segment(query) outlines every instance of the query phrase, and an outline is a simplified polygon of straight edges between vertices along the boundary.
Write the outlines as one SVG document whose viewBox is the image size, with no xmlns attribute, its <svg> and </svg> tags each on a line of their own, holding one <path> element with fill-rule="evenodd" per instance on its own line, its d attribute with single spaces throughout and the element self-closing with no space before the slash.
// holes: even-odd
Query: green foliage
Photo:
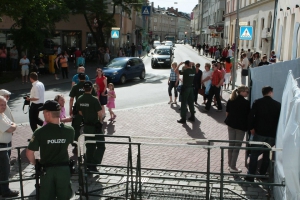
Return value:
<svg viewBox="0 0 300 200">
<path fill-rule="evenodd" d="M 75 14 L 82 14 L 85 18 L 87 24 L 96 42 L 97 46 L 105 46 L 105 41 L 109 36 L 110 31 L 112 27 L 117 26 L 115 22 L 114 17 L 116 10 L 122 8 L 122 11 L 130 16 L 132 8 L 136 10 L 140 10 L 143 0 L 65 0 L 70 9 Z M 97 21 L 97 23 L 94 23 L 95 18 Z"/>
<path fill-rule="evenodd" d="M 13 35 L 13 39 L 15 44 L 23 49 L 28 49 L 30 53 L 34 53 L 37 50 L 42 48 L 44 39 L 51 36 L 55 29 L 55 23 L 63 19 L 65 20 L 68 18 L 69 10 L 63 0 L 14 0 L 12 1 L 4 0 L 4 3 L 1 3 L 0 11 L 0 15 L 5 15 L 11 17 L 15 22 L 11 28 L 11 31 Z"/>
</svg>

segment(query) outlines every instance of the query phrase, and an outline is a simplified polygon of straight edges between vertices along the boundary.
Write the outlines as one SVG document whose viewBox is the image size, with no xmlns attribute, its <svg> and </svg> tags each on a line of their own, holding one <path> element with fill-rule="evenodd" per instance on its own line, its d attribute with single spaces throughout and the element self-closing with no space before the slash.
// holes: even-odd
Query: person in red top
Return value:
<svg viewBox="0 0 300 200">
<path fill-rule="evenodd" d="M 79 49 L 80 48 L 76 48 L 76 51 L 74 53 L 76 60 L 76 67 L 79 67 L 77 66 L 78 62 L 78 58 L 81 57 L 82 53 Z"/>
<path fill-rule="evenodd" d="M 215 45 L 213 48 L 213 58 L 215 55 L 215 51 L 216 53 L 217 48 Z"/>
<path fill-rule="evenodd" d="M 209 52 L 212 59 L 213 53 L 213 47 L 212 45 L 209 49 Z"/>
<path fill-rule="evenodd" d="M 225 47 L 222 52 L 222 57 L 224 61 L 228 56 L 228 49 Z"/>
<path fill-rule="evenodd" d="M 223 84 L 224 79 L 223 74 L 219 69 L 218 71 L 218 65 L 219 64 L 215 63 L 213 65 L 213 73 L 211 77 L 211 85 L 208 96 L 208 100 L 205 107 L 203 111 L 206 112 L 208 112 L 210 109 L 213 97 L 214 96 L 216 97 L 218 109 L 217 111 L 221 112 L 222 110 L 222 106 L 220 96 L 220 91 L 221 87 Z"/>
<path fill-rule="evenodd" d="M 96 83 L 98 86 L 99 90 L 98 92 L 99 96 L 99 100 L 101 104 L 102 108 L 101 113 L 102 111 L 103 120 L 105 117 L 105 106 L 107 103 L 107 78 L 105 77 L 101 68 L 98 68 L 97 70 L 97 74 Z"/>
</svg>

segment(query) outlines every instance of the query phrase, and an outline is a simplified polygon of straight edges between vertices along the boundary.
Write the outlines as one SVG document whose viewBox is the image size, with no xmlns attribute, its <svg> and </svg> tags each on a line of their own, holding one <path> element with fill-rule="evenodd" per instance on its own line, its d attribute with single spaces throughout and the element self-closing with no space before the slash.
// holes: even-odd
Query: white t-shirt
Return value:
<svg viewBox="0 0 300 200">
<path fill-rule="evenodd" d="M 22 65 L 22 70 L 28 70 L 29 68 L 28 64 L 30 64 L 30 62 L 28 58 L 24 59 L 25 58 L 21 58 L 20 61 L 21 67 Z M 26 65 L 23 65 L 24 64 Z"/>
<path fill-rule="evenodd" d="M 245 57 L 242 62 L 242 64 L 245 66 L 241 68 L 246 69 L 247 69 L 248 65 L 249 65 L 249 61 L 247 57 Z"/>
<path fill-rule="evenodd" d="M 12 133 L 8 133 L 4 131 L 8 130 L 11 126 L 11 122 L 12 123 L 7 116 L 3 113 L 1 114 L 0 115 L 0 143 L 7 143 L 11 142 L 12 138 Z"/>
<path fill-rule="evenodd" d="M 228 52 L 228 57 L 232 57 L 233 56 L 233 52 L 232 49 L 229 49 Z"/>
<path fill-rule="evenodd" d="M 206 78 L 211 76 L 212 75 L 212 71 L 210 70 L 208 71 L 204 70 L 202 74 L 202 80 L 204 80 Z M 204 86 L 207 87 L 208 81 L 208 80 L 204 82 Z"/>
<path fill-rule="evenodd" d="M 40 83 L 38 80 L 32 83 L 32 87 L 30 93 L 30 98 L 36 98 L 40 99 L 36 101 L 31 101 L 31 102 L 36 104 L 43 103 L 44 103 L 44 94 L 45 90 L 44 85 L 41 81 Z"/>
</svg>

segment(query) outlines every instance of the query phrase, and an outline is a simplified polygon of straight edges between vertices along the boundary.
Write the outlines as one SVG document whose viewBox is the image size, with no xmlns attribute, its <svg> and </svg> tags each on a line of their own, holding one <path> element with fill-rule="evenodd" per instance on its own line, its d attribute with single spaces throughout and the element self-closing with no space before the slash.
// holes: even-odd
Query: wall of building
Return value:
<svg viewBox="0 0 300 200">
<path fill-rule="evenodd" d="M 239 40 L 239 44 L 238 48 L 243 50 L 249 49 L 253 52 L 261 52 L 259 53 L 270 55 L 271 47 L 271 34 L 264 34 L 267 32 L 271 33 L 272 32 L 274 16 L 274 12 L 275 0 L 266 0 L 254 1 L 240 0 L 239 21 L 242 22 L 246 22 L 248 25 L 253 27 L 253 33 L 251 41 Z M 226 8 L 226 12 L 230 12 L 225 14 L 224 45 L 232 45 L 235 40 L 235 35 L 236 13 L 236 0 L 227 0 Z"/>
<path fill-rule="evenodd" d="M 277 17 L 275 22 L 276 24 L 275 28 L 274 47 L 278 60 L 282 61 L 299 58 L 300 56 L 300 7 L 296 8 L 296 5 L 300 6 L 300 0 L 278 0 L 278 5 L 276 10 L 277 12 Z M 289 10 L 286 8 L 290 8 Z"/>
</svg>

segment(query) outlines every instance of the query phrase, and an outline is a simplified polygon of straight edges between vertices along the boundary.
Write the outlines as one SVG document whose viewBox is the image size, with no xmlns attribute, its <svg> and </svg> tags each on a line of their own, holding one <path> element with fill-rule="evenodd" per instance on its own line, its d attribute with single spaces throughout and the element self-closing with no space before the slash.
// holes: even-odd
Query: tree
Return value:
<svg viewBox="0 0 300 200">
<path fill-rule="evenodd" d="M 105 46 L 105 36 L 108 36 L 112 27 L 115 26 L 115 22 L 114 17 L 116 10 L 116 6 L 121 7 L 123 12 L 124 12 L 130 16 L 131 14 L 131 8 L 136 10 L 140 10 L 142 2 L 142 0 L 66 0 L 67 4 L 74 14 L 81 14 L 83 15 L 97 46 Z"/>
<path fill-rule="evenodd" d="M 0 8 L 0 15 L 5 15 L 11 17 L 15 22 L 11 28 L 12 38 L 14 42 L 18 47 L 22 47 L 22 50 L 28 49 L 28 54 L 33 55 L 38 50 L 43 49 L 43 43 L 45 38 L 50 37 L 54 33 L 55 29 L 55 23 L 61 20 L 67 20 L 68 18 L 69 10 L 66 4 L 63 0 L 16 0 L 12 1 L 4 0 Z"/>
</svg>

